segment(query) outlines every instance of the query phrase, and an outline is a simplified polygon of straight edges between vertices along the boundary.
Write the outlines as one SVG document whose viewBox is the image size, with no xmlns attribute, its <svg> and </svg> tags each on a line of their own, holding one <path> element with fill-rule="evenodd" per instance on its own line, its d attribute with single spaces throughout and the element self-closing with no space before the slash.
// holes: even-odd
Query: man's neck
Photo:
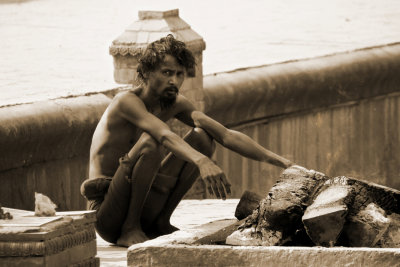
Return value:
<svg viewBox="0 0 400 267">
<path fill-rule="evenodd" d="M 144 85 L 136 90 L 135 90 L 138 97 L 142 100 L 146 107 L 149 111 L 151 110 L 153 111 L 158 108 L 159 108 L 160 105 L 157 97 L 153 95 L 152 94 L 148 87 L 145 85 Z"/>
</svg>

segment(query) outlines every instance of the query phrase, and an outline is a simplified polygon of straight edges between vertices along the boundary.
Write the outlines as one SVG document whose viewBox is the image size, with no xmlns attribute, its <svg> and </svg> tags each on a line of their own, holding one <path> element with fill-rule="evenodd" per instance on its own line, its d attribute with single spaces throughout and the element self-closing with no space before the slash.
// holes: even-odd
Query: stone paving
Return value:
<svg viewBox="0 0 400 267">
<path fill-rule="evenodd" d="M 207 199 L 203 200 L 184 200 L 179 204 L 171 218 L 171 223 L 181 229 L 186 230 L 213 221 L 223 219 L 235 219 L 234 214 L 237 205 L 240 199 L 228 199 L 224 201 L 218 201 Z M 127 266 L 127 249 L 109 244 L 97 235 L 97 255 L 100 259 L 100 265 L 108 267 L 119 266 Z"/>
</svg>

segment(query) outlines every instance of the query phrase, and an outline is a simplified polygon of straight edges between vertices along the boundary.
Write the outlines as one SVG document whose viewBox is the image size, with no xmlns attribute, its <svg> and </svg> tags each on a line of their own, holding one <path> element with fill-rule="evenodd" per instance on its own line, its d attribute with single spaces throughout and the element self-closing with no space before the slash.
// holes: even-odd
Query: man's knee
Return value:
<svg viewBox="0 0 400 267">
<path fill-rule="evenodd" d="M 150 135 L 146 133 L 144 133 L 140 141 L 141 141 L 141 155 L 151 157 L 153 160 L 161 162 L 162 158 L 162 153 L 161 146 L 156 139 L 155 139 Z"/>
<path fill-rule="evenodd" d="M 196 127 L 196 128 L 192 129 L 189 133 L 185 138 L 186 143 L 187 142 L 194 148 L 203 154 L 209 157 L 211 157 L 215 150 L 215 143 L 212 137 L 204 130 L 200 128 Z"/>
</svg>

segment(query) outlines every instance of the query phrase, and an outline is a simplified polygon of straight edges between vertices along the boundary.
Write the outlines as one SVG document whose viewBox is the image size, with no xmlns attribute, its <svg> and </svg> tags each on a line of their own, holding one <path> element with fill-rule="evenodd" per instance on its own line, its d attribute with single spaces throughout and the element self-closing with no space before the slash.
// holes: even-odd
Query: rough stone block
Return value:
<svg viewBox="0 0 400 267">
<path fill-rule="evenodd" d="M 325 180 L 326 176 L 320 173 L 297 166 L 293 166 L 283 171 L 281 175 L 281 179 L 272 187 L 267 197 L 260 204 L 260 213 L 266 222 L 272 227 L 287 227 L 291 228 L 295 225 L 301 223 L 301 218 L 304 211 L 305 205 L 313 199 L 314 193 Z"/>
<path fill-rule="evenodd" d="M 247 217 L 245 223 L 239 229 L 251 228 L 255 229 L 255 234 L 251 233 L 251 237 L 261 239 L 258 241 L 254 243 L 262 243 L 266 240 L 273 240 L 278 235 L 277 232 L 281 233 L 279 244 L 291 238 L 299 228 L 303 228 L 301 220 L 305 208 L 323 183 L 328 179 L 324 174 L 298 166 L 293 166 L 284 170 L 281 175 L 280 179 L 271 189 L 266 198 L 262 199 L 257 207 L 250 216 Z"/>
<path fill-rule="evenodd" d="M 335 177 L 342 179 L 346 184 L 350 185 L 354 188 L 355 192 L 355 198 L 349 212 L 356 213 L 365 208 L 369 203 L 374 203 L 390 214 L 393 213 L 400 213 L 400 191 L 393 188 L 391 188 L 378 184 L 362 180 L 357 179 L 350 177 L 346 177 L 343 176 L 339 177 Z"/>
<path fill-rule="evenodd" d="M 390 222 L 388 228 L 384 234 L 383 235 L 380 241 L 378 241 L 377 247 L 386 248 L 400 248 L 400 214 L 398 214 L 394 213 L 386 217 L 390 220 Z"/>
<path fill-rule="evenodd" d="M 348 212 L 348 208 L 347 205 L 353 200 L 352 188 L 347 185 L 332 185 L 321 191 L 310 206 L 308 206 L 302 218 L 303 223 L 308 235 L 316 245 L 332 247 L 336 242 L 341 232 L 346 220 L 346 216 Z"/>
<path fill-rule="evenodd" d="M 343 230 L 347 240 L 349 246 L 354 247 L 374 247 L 375 245 L 381 238 L 388 228 L 390 221 L 385 215 L 385 211 L 374 203 L 370 203 L 367 207 L 359 212 L 355 215 L 349 216 L 346 224 Z"/>
</svg>

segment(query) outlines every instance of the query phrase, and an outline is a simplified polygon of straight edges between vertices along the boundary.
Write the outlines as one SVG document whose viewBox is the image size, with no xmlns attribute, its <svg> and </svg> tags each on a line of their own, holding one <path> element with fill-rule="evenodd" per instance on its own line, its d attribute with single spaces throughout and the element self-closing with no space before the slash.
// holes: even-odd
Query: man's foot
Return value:
<svg viewBox="0 0 400 267">
<path fill-rule="evenodd" d="M 169 220 L 162 220 L 160 219 L 156 221 L 155 226 L 156 229 L 160 235 L 165 235 L 170 234 L 180 229 L 170 224 Z"/>
<path fill-rule="evenodd" d="M 163 235 L 166 235 L 174 232 L 180 229 L 170 224 L 161 226 L 156 226 L 156 224 L 154 224 L 153 227 L 149 228 L 145 231 L 146 235 L 151 239 L 153 239 Z"/>
<path fill-rule="evenodd" d="M 140 229 L 136 229 L 132 230 L 125 232 L 122 233 L 116 244 L 119 246 L 128 247 L 134 244 L 141 243 L 146 241 L 149 240 L 149 239 L 144 232 Z"/>
</svg>

